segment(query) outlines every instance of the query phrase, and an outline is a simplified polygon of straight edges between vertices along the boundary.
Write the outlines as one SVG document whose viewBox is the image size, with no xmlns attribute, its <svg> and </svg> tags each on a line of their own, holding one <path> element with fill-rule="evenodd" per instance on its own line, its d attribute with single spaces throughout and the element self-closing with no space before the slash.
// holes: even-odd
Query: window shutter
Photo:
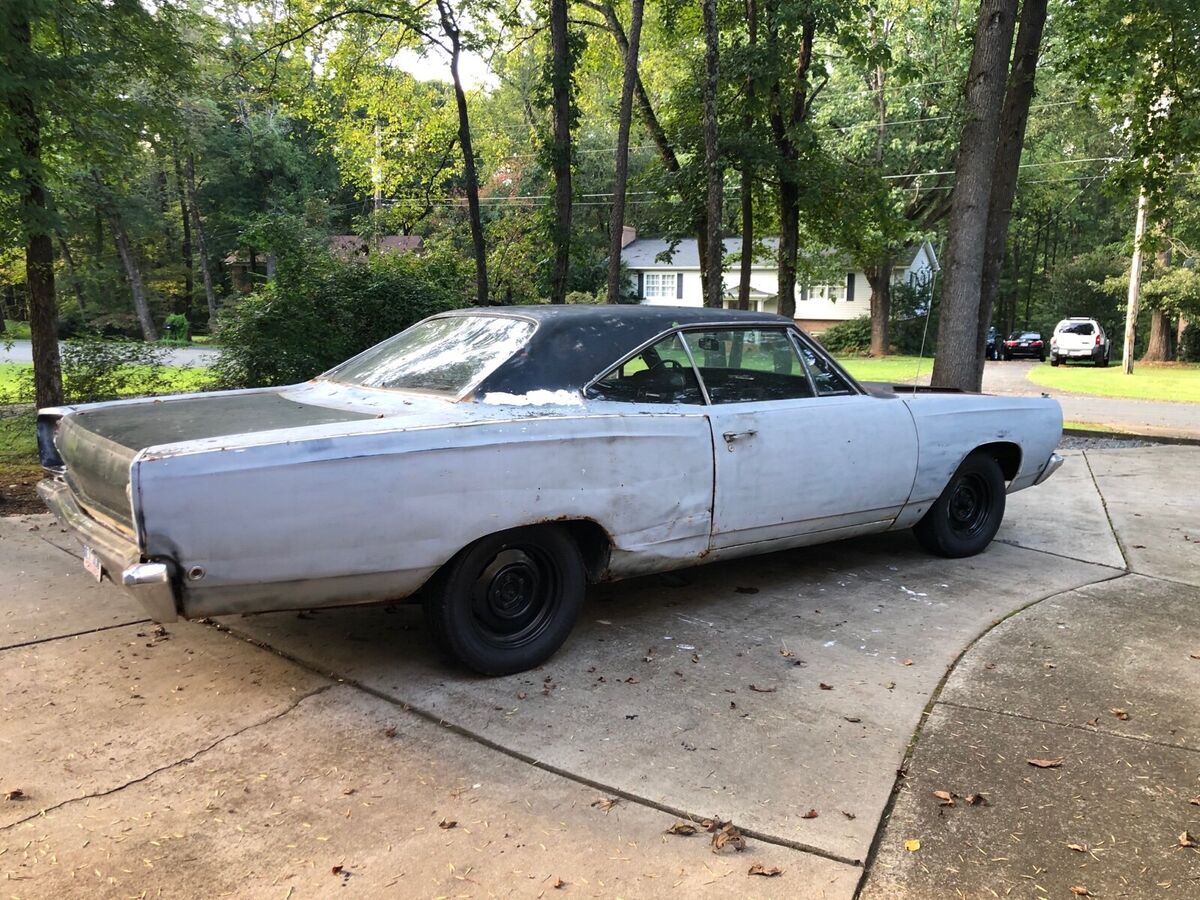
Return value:
<svg viewBox="0 0 1200 900">
<path fill-rule="evenodd" d="M 638 299 L 645 299 L 645 274 L 642 272 L 637 272 L 637 295 Z"/>
<path fill-rule="evenodd" d="M 802 284 L 800 288 L 800 298 L 801 302 L 808 301 L 808 288 L 807 284 Z"/>
<path fill-rule="evenodd" d="M 682 272 L 676 274 L 676 299 L 683 299 L 683 281 L 684 277 Z"/>
<path fill-rule="evenodd" d="M 850 303 L 854 302 L 855 296 L 855 272 L 847 272 L 846 293 L 846 302 Z"/>
</svg>

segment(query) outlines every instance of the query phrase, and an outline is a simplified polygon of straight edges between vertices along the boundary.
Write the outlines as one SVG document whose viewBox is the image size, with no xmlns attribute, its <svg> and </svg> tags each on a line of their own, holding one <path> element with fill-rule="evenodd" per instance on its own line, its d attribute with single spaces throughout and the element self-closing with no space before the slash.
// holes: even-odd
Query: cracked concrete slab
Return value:
<svg viewBox="0 0 1200 900">
<path fill-rule="evenodd" d="M 1118 537 L 1133 571 L 1200 587 L 1200 482 L 1195 475 L 1200 469 L 1200 446 L 1160 446 L 1131 450 L 1087 451 L 1087 457 Z"/>
<path fill-rule="evenodd" d="M 1082 451 L 1062 451 L 1065 461 L 1061 469 L 1042 485 L 1006 497 L 1006 515 L 996 539 L 1020 546 L 1122 569 L 1126 563 L 1108 520 L 1104 505 Z"/>
<path fill-rule="evenodd" d="M 550 895 L 560 879 L 566 896 L 645 896 L 672 893 L 701 897 L 739 896 L 837 900 L 852 898 L 861 870 L 812 855 L 752 841 L 744 852 L 712 853 L 708 836 L 666 836 L 675 817 L 625 801 L 602 811 L 599 792 L 496 753 L 352 688 L 336 687 L 257 727 L 249 728 L 184 766 L 175 766 L 110 796 L 74 803 L 0 834 L 0 866 L 12 889 L 41 896 L 178 894 L 182 885 L 202 886 L 206 896 L 272 897 L 349 896 Z M 755 862 L 783 870 L 773 879 L 747 875 Z"/>
<path fill-rule="evenodd" d="M 22 790 L 27 799 L 0 803 L 0 828 L 63 802 L 109 790 L 185 758 L 233 733 L 284 711 L 304 696 L 327 685 L 328 681 L 229 635 L 201 625 L 181 623 L 161 637 L 148 625 L 133 625 L 0 652 L 0 674 L 5 688 L 0 704 L 1 791 Z"/>
<path fill-rule="evenodd" d="M 0 517 L 0 570 L 6 574 L 0 581 L 0 649 L 31 642 L 144 620 L 146 615 L 133 600 L 109 583 L 99 584 L 87 574 L 79 560 L 50 545 L 43 538 L 58 527 L 50 515 Z"/>
<path fill-rule="evenodd" d="M 1188 802 L 1200 793 L 1200 753 L 980 710 L 969 710 L 938 704 L 926 723 L 861 896 L 866 900 L 940 900 L 944 898 L 1029 898 L 1072 897 L 1071 887 L 1082 887 L 1095 897 L 1195 897 L 1200 873 L 1200 852 L 1178 846 L 1181 831 L 1200 832 L 1200 808 Z M 988 804 L 973 806 L 958 798 L 953 807 L 945 807 L 932 792 L 983 793 Z M 1038 769 L 1026 762 L 1028 758 L 1061 758 L 1060 768 Z M 905 848 L 914 839 L 920 848 Z"/>
<path fill-rule="evenodd" d="M 293 613 L 226 620 L 232 627 L 317 668 L 353 680 L 538 762 L 676 810 L 732 818 L 741 826 L 848 860 L 864 859 L 922 708 L 962 647 L 993 623 L 1037 597 L 1111 576 L 1112 570 L 1001 544 L 970 560 L 946 561 L 924 555 L 906 533 L 697 568 L 675 575 L 596 588 L 572 639 L 544 669 L 507 678 L 481 679 L 454 671 L 432 653 L 417 609 L 336 609 L 299 617 Z"/>
<path fill-rule="evenodd" d="M 951 674 L 940 697 L 941 701 L 1020 715 L 1063 724 L 1092 727 L 1101 732 L 1136 737 L 1200 751 L 1200 717 L 1196 711 L 1200 672 L 1200 628 L 1196 624 L 1200 590 L 1135 575 L 1131 575 L 1049 599 L 1003 623 L 983 637 Z"/>
</svg>

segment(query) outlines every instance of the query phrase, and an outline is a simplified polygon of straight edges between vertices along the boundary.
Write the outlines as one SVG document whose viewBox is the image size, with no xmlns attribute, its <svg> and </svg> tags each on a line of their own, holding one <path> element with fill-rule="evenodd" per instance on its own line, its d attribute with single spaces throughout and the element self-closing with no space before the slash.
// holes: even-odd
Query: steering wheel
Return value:
<svg viewBox="0 0 1200 900">
<path fill-rule="evenodd" d="M 664 368 L 678 370 L 682 370 L 683 367 L 679 361 L 671 358 L 660 358 L 654 368 Z"/>
</svg>

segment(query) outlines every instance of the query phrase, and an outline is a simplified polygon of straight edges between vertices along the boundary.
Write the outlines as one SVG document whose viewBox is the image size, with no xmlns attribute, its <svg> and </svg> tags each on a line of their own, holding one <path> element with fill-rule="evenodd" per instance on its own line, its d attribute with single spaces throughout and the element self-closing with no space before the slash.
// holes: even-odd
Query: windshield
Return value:
<svg viewBox="0 0 1200 900">
<path fill-rule="evenodd" d="M 324 377 L 334 381 L 367 387 L 421 390 L 459 396 L 472 388 L 524 346 L 536 326 L 530 321 L 506 317 L 485 315 L 439 317 L 423 321 L 330 370 Z"/>
</svg>

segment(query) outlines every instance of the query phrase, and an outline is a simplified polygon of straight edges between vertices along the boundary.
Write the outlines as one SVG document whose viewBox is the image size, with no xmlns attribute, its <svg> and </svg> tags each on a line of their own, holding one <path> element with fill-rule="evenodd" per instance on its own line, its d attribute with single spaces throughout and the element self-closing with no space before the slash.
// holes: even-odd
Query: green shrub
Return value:
<svg viewBox="0 0 1200 900">
<path fill-rule="evenodd" d="M 1181 362 L 1200 362 L 1200 325 L 1194 324 L 1188 324 L 1182 333 L 1177 350 L 1177 360 Z"/>
<path fill-rule="evenodd" d="M 171 314 L 166 317 L 163 328 L 162 339 L 164 343 L 177 344 L 190 344 L 190 322 L 185 314 Z"/>
<path fill-rule="evenodd" d="M 858 318 L 837 323 L 824 331 L 820 337 L 821 344 L 829 351 L 833 353 L 861 353 L 869 350 L 871 337 L 871 325 L 869 316 L 863 316 Z"/>
<path fill-rule="evenodd" d="M 92 402 L 160 392 L 165 388 L 164 351 L 146 343 L 116 342 L 93 338 L 64 341 L 60 345 L 65 398 L 69 402 Z"/>
<path fill-rule="evenodd" d="M 430 315 L 465 305 L 468 278 L 462 261 L 449 255 L 419 256 L 409 254 L 345 263 L 315 249 L 280 259 L 278 279 L 222 310 L 218 327 L 222 352 L 215 369 L 224 386 L 259 386 L 289 384 L 307 380 Z"/>
</svg>

